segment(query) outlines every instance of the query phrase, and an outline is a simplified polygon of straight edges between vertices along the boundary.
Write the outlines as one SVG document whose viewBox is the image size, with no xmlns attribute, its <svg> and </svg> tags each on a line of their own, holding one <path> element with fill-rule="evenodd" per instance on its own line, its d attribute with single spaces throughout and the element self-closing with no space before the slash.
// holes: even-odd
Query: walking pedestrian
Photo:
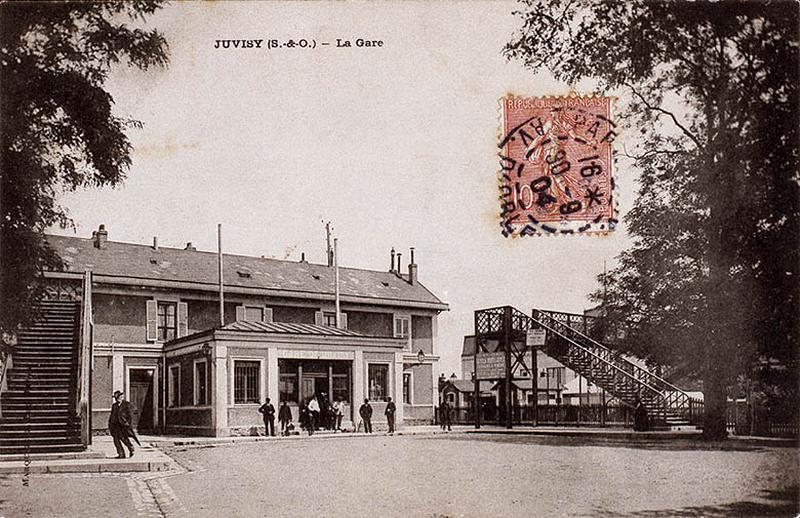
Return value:
<svg viewBox="0 0 800 518">
<path fill-rule="evenodd" d="M 387 418 L 389 433 L 393 434 L 395 430 L 395 420 L 396 406 L 391 397 L 387 397 L 388 402 L 385 410 L 385 414 Z"/>
<path fill-rule="evenodd" d="M 360 415 L 364 424 L 366 434 L 367 433 L 372 433 L 372 428 L 371 421 L 373 410 L 369 403 L 369 399 L 365 399 L 359 410 Z"/>
<path fill-rule="evenodd" d="M 279 409 L 278 418 L 281 428 L 281 435 L 285 436 L 289 434 L 289 425 L 292 420 L 292 415 L 291 410 L 288 405 L 284 399 Z"/>
<path fill-rule="evenodd" d="M 275 411 L 274 406 L 270 402 L 270 398 L 266 398 L 266 402 L 258 410 L 263 416 L 264 423 L 265 427 L 265 436 L 275 436 L 275 425 L 274 427 Z"/>
<path fill-rule="evenodd" d="M 117 458 L 126 458 L 123 446 L 127 447 L 129 453 L 129 457 L 133 457 L 135 451 L 130 439 L 132 436 L 138 444 L 139 442 L 132 425 L 132 411 L 130 403 L 122 398 L 123 393 L 118 390 L 113 393 L 114 402 L 112 405 L 108 425 L 109 432 L 112 437 L 117 453 Z"/>
</svg>

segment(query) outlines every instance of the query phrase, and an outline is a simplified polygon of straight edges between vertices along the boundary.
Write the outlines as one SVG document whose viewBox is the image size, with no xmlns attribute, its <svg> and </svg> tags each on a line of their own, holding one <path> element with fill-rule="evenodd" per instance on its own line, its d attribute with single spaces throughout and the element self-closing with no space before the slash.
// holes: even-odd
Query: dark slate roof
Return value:
<svg viewBox="0 0 800 518">
<path fill-rule="evenodd" d="M 238 321 L 226 325 L 218 329 L 225 331 L 232 331 L 262 333 L 270 333 L 304 335 L 340 336 L 363 337 L 364 335 L 345 329 L 340 329 L 328 326 L 309 324 L 266 322 L 258 322 Z"/>
<path fill-rule="evenodd" d="M 94 274 L 156 280 L 200 283 L 216 285 L 218 276 L 217 253 L 161 247 L 157 249 L 147 245 L 108 241 L 104 249 L 95 248 L 92 239 L 49 235 L 46 241 L 67 263 L 68 271 L 82 272 L 89 268 Z M 334 296 L 334 268 L 324 265 L 229 254 L 223 254 L 224 286 L 296 292 L 300 297 L 304 292 Z M 439 305 L 441 311 L 449 308 L 418 281 L 414 286 L 392 272 L 340 267 L 340 292 L 343 298 L 347 296 Z"/>
</svg>

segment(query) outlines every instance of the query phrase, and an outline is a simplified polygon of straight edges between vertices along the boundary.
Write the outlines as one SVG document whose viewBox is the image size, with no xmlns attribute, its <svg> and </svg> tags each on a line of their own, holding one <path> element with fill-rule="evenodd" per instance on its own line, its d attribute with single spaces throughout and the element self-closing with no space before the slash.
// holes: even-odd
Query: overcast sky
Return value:
<svg viewBox="0 0 800 518">
<path fill-rule="evenodd" d="M 535 75 L 501 56 L 500 51 L 519 24 L 513 2 L 453 2 L 448 4 L 272 3 L 173 3 L 151 19 L 149 25 L 159 28 L 169 40 L 171 61 L 166 70 L 117 69 L 108 86 L 116 101 L 116 114 L 142 121 L 145 128 L 128 132 L 135 148 L 130 176 L 121 188 L 85 191 L 62 197 L 84 238 L 104 222 L 112 240 L 147 243 L 158 235 L 160 245 L 180 247 L 190 240 L 202 250 L 216 250 L 216 223 L 223 223 L 225 251 L 298 260 L 302 251 L 311 262 L 325 262 L 324 220 L 331 220 L 340 244 L 340 265 L 387 270 L 392 245 L 408 260 L 408 247 L 415 246 L 420 280 L 452 308 L 439 318 L 440 372 L 460 374 L 462 335 L 471 334 L 474 309 L 509 304 L 528 313 L 532 307 L 579 312 L 591 305 L 585 296 L 596 287 L 595 277 L 627 243 L 623 224 L 614 235 L 506 239 L 500 234 L 497 173 L 498 99 L 509 92 L 524 96 L 569 94 L 569 88 L 544 74 Z M 317 49 L 214 49 L 216 39 L 273 39 L 317 39 Z M 621 214 L 631 208 L 634 176 L 622 160 L 616 173 Z M 381 48 L 335 48 L 336 38 L 382 40 Z"/>
</svg>

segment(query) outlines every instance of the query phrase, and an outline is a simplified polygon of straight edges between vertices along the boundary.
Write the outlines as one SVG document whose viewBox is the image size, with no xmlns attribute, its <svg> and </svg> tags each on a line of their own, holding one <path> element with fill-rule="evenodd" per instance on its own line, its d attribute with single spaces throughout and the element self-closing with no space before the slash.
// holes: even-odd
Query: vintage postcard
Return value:
<svg viewBox="0 0 800 518">
<path fill-rule="evenodd" d="M 435 517 L 547 517 L 798 516 L 798 349 L 800 325 L 799 14 L 797 2 L 600 0 L 170 2 L 145 0 L 133 2 L 0 1 L 0 517 L 284 516 Z"/>
</svg>

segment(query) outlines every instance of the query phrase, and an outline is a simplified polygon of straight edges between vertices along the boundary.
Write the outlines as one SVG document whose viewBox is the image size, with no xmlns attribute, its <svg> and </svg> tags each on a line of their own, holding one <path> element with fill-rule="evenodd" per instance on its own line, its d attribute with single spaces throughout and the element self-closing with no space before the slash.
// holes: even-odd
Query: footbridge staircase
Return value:
<svg viewBox="0 0 800 518">
<path fill-rule="evenodd" d="M 646 406 L 652 424 L 657 427 L 669 427 L 683 425 L 702 425 L 703 403 L 661 377 L 606 346 L 591 335 L 598 320 L 591 317 L 534 309 L 530 316 L 510 306 L 475 311 L 475 332 L 479 350 L 481 341 L 494 340 L 499 342 L 498 350 L 509 349 L 508 372 L 526 371 L 535 371 L 532 367 L 525 365 L 526 357 L 531 358 L 526 338 L 530 330 L 544 330 L 544 341 L 535 347 L 540 350 L 619 400 L 622 404 L 633 407 L 640 401 Z"/>
</svg>

